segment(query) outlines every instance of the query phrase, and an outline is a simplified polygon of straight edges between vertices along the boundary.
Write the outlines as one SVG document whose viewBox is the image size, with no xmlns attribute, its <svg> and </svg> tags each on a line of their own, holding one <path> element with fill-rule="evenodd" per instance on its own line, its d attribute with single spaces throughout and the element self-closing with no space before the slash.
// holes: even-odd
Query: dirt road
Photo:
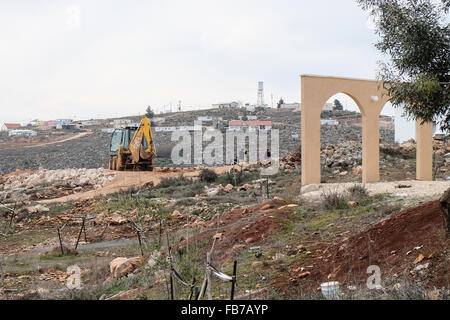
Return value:
<svg viewBox="0 0 450 320">
<path fill-rule="evenodd" d="M 155 168 L 154 172 L 146 171 L 135 172 L 129 171 L 128 172 L 122 171 L 117 171 L 117 175 L 111 182 L 102 188 L 81 193 L 74 194 L 54 199 L 41 200 L 40 203 L 44 203 L 63 202 L 77 200 L 83 200 L 92 198 L 96 196 L 109 194 L 125 190 L 134 186 L 142 186 L 152 181 L 154 185 L 158 184 L 162 178 L 175 177 L 182 174 L 186 177 L 194 177 L 199 175 L 201 169 L 191 168 L 173 169 L 168 172 L 164 172 L 159 168 Z M 218 175 L 226 173 L 230 167 L 228 166 L 212 168 Z"/>
<path fill-rule="evenodd" d="M 39 147 L 54 144 L 60 143 L 72 140 L 81 138 L 85 136 L 94 133 L 91 131 L 87 131 L 89 132 L 82 132 L 70 137 L 64 139 L 43 143 L 32 145 L 23 146 L 23 148 L 26 148 Z"/>
</svg>

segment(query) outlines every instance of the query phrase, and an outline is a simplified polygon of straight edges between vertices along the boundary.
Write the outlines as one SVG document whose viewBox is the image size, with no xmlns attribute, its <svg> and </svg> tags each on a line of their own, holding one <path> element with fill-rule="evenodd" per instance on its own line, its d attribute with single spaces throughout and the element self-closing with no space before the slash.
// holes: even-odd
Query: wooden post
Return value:
<svg viewBox="0 0 450 320">
<path fill-rule="evenodd" d="M 85 224 L 86 216 L 83 220 L 83 225 L 84 235 L 85 241 L 87 244 L 88 240 L 87 242 L 86 227 L 86 222 Z"/>
<path fill-rule="evenodd" d="M 231 295 L 230 300 L 234 300 L 235 287 L 236 283 L 237 264 L 237 263 L 236 259 L 234 262 L 233 271 L 232 282 L 231 291 Z"/>
<path fill-rule="evenodd" d="M 171 296 L 171 300 L 174 300 L 174 289 L 173 278 L 172 263 L 171 254 L 171 250 L 168 233 L 166 233 L 167 243 L 169 259 L 170 269 L 170 286 Z"/>
<path fill-rule="evenodd" d="M 139 230 L 136 230 L 138 238 L 140 249 L 141 252 L 141 256 L 144 256 L 144 251 L 143 253 L 141 238 Z"/>
<path fill-rule="evenodd" d="M 77 240 L 75 247 L 75 249 L 76 251 L 81 237 L 82 232 L 84 228 L 85 222 L 85 218 L 83 218 L 82 221 L 82 226 L 81 226 L 79 234 Z"/>
<path fill-rule="evenodd" d="M 106 231 L 110 224 L 109 222 L 108 222 L 105 228 L 100 236 L 101 241 L 102 240 Z"/>
<path fill-rule="evenodd" d="M 60 245 L 62 255 L 64 255 L 64 250 L 61 237 L 60 233 L 60 229 L 59 227 L 57 228 L 58 234 Z"/>
</svg>

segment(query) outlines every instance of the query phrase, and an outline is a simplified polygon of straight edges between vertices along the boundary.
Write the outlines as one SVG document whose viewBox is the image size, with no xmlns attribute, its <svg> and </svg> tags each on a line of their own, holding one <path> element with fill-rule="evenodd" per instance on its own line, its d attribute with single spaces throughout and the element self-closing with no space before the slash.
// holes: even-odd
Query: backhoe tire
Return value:
<svg viewBox="0 0 450 320">
<path fill-rule="evenodd" d="M 116 157 L 110 157 L 109 164 L 109 169 L 111 170 L 115 170 L 114 162 L 114 158 Z"/>
<path fill-rule="evenodd" d="M 112 158 L 111 156 L 110 163 L 110 169 L 116 171 L 117 169 L 117 156 L 113 156 Z"/>
</svg>

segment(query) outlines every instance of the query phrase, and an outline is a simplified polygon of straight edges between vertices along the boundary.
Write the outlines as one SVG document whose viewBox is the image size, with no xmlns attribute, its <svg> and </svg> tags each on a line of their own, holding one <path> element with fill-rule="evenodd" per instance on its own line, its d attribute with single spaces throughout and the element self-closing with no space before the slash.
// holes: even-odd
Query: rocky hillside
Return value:
<svg viewBox="0 0 450 320">
<path fill-rule="evenodd" d="M 109 160 L 109 148 L 110 134 L 100 132 L 98 128 L 94 133 L 78 139 L 37 147 L 21 148 L 11 142 L 9 148 L 0 149 L 0 174 L 8 173 L 19 168 L 23 170 L 40 168 L 47 169 L 82 168 L 106 168 Z M 301 122 L 301 112 L 268 109 L 247 114 L 257 116 L 259 120 L 271 120 L 274 128 L 280 130 L 280 156 L 283 157 L 298 149 L 301 142 L 300 126 Z M 346 111 L 324 113 L 323 118 L 338 119 L 340 126 L 321 126 L 321 141 L 323 146 L 339 144 L 344 142 L 353 141 L 360 145 L 362 140 L 361 121 L 360 114 Z M 230 120 L 237 119 L 244 114 L 241 109 L 229 109 L 225 110 L 213 109 L 207 110 L 182 112 L 158 115 L 158 118 L 164 118 L 164 122 L 157 122 L 154 126 L 166 126 L 193 125 L 199 116 L 210 116 L 214 119 L 221 118 L 226 123 Z M 171 151 L 176 142 L 171 142 L 171 132 L 154 132 L 155 145 L 159 158 L 155 165 L 160 166 L 173 166 L 171 159 Z M 393 143 L 394 139 L 393 127 L 388 126 L 381 129 L 381 138 L 384 143 Z M 3 137 L 3 145 L 8 142 L 7 137 Z M 212 125 L 212 122 L 205 122 L 204 125 Z M 136 121 L 140 120 L 136 117 L 130 118 Z M 205 141 L 204 146 L 210 144 Z"/>
</svg>

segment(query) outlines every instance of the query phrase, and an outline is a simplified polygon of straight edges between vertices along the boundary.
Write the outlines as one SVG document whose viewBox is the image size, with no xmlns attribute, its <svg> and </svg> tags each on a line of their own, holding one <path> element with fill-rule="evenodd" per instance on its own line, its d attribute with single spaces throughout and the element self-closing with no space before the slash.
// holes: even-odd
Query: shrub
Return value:
<svg viewBox="0 0 450 320">
<path fill-rule="evenodd" d="M 180 176 L 174 177 L 162 178 L 160 182 L 156 187 L 157 188 L 166 188 L 176 186 L 181 186 L 190 184 L 191 182 L 190 180 L 182 175 L 178 175 Z"/>
<path fill-rule="evenodd" d="M 369 196 L 369 195 L 368 191 L 364 185 L 355 184 L 347 189 L 350 199 L 354 201 L 358 201 Z"/>
<path fill-rule="evenodd" d="M 202 169 L 199 176 L 201 180 L 202 181 L 206 182 L 211 183 L 216 181 L 218 176 L 217 176 L 216 172 L 210 169 L 205 168 L 203 169 Z"/>
<path fill-rule="evenodd" d="M 337 191 L 323 191 L 322 196 L 323 204 L 324 208 L 328 210 L 331 209 L 343 209 L 347 208 L 347 200 L 345 194 L 342 193 Z"/>
</svg>

